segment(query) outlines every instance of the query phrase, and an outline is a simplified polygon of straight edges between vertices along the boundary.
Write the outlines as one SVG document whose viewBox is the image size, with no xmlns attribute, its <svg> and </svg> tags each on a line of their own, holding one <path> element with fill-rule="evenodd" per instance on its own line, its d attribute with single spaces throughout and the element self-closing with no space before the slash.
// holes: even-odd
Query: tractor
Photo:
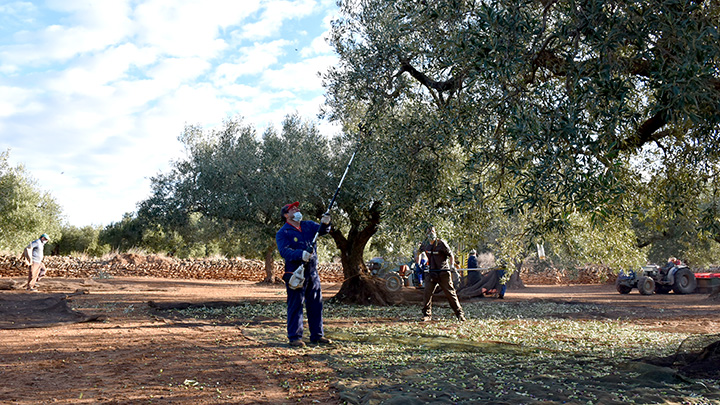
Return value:
<svg viewBox="0 0 720 405">
<path fill-rule="evenodd" d="M 383 258 L 378 257 L 368 260 L 367 266 L 372 275 L 379 277 L 385 280 L 386 287 L 389 291 L 394 292 L 398 291 L 406 286 L 417 286 L 418 282 L 413 273 L 409 264 L 396 263 L 394 264 L 384 260 Z"/>
<path fill-rule="evenodd" d="M 689 294 L 694 292 L 697 286 L 697 281 L 693 272 L 686 265 L 675 265 L 666 270 L 656 265 L 643 266 L 637 273 L 631 270 L 627 272 L 621 271 L 616 280 L 616 289 L 621 294 L 628 294 L 633 288 L 637 288 L 641 295 L 650 295 L 654 293 L 662 294 L 666 294 L 672 291 L 677 294 Z"/>
</svg>

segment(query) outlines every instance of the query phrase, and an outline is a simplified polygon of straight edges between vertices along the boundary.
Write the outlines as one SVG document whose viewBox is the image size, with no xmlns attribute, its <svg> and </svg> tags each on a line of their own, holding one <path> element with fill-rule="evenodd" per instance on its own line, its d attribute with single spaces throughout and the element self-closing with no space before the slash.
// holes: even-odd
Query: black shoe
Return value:
<svg viewBox="0 0 720 405">
<path fill-rule="evenodd" d="M 466 316 L 465 318 L 464 314 L 459 314 L 457 317 L 459 322 L 466 322 Z"/>
<path fill-rule="evenodd" d="M 329 339 L 323 336 L 318 339 L 310 342 L 313 344 L 326 344 L 328 345 L 333 343 L 332 340 Z"/>
<path fill-rule="evenodd" d="M 296 340 L 290 341 L 289 345 L 292 347 L 300 348 L 305 347 L 305 343 L 301 340 L 300 339 Z"/>
</svg>

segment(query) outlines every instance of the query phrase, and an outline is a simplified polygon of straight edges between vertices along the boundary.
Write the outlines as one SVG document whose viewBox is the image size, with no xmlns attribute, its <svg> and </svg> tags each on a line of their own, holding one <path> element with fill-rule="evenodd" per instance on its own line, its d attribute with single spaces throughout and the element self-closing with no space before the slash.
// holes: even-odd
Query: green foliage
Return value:
<svg viewBox="0 0 720 405">
<path fill-rule="evenodd" d="M 720 164 L 709 161 L 699 167 L 689 163 L 686 155 L 675 146 L 667 148 L 648 148 L 637 163 L 636 187 L 637 192 L 636 209 L 633 224 L 638 236 L 638 245 L 649 247 L 649 260 L 656 263 L 664 263 L 670 255 L 677 257 L 694 267 L 704 267 L 718 264 L 720 259 L 720 229 L 716 226 L 720 217 L 716 209 L 720 200 Z M 664 160 L 669 161 L 668 165 L 658 164 Z"/>
<path fill-rule="evenodd" d="M 114 250 L 124 252 L 134 248 L 142 246 L 142 238 L 145 224 L 141 221 L 132 213 L 126 213 L 123 217 L 121 221 L 106 226 L 99 234 L 99 244 L 108 245 Z"/>
<path fill-rule="evenodd" d="M 628 220 L 617 217 L 612 217 L 601 223 L 593 224 L 588 215 L 573 214 L 568 217 L 568 225 L 566 231 L 560 234 L 547 235 L 546 240 L 550 242 L 548 255 L 558 267 L 569 268 L 580 267 L 589 264 L 598 264 L 605 265 L 616 271 L 623 269 L 637 269 L 646 263 L 647 253 L 647 248 L 642 249 L 637 247 L 635 234 Z"/>
<path fill-rule="evenodd" d="M 160 220 L 152 221 L 136 214 L 127 213 L 121 222 L 111 224 L 101 231 L 99 238 L 110 249 L 125 252 L 140 249 L 147 253 L 166 254 L 180 258 L 204 257 L 219 255 L 232 256 L 239 255 L 234 243 L 227 244 L 222 242 L 233 239 L 224 234 L 215 224 L 198 213 L 192 214 L 182 229 L 178 230 Z"/>
<path fill-rule="evenodd" d="M 99 237 L 102 230 L 100 226 L 86 226 L 82 228 L 78 228 L 70 225 L 64 225 L 62 228 L 62 236 L 57 240 L 52 242 L 53 247 L 58 254 L 63 255 L 71 255 L 84 254 L 96 257 L 101 257 L 111 252 L 110 244 L 99 244 Z"/>
<path fill-rule="evenodd" d="M 364 0 L 341 1 L 342 18 L 334 22 L 331 40 L 340 57 L 340 63 L 325 74 L 329 117 L 349 125 L 361 118 L 373 130 L 372 147 L 381 153 L 384 177 L 375 178 L 393 221 L 413 227 L 424 221 L 445 221 L 448 234 L 454 229 L 475 229 L 499 208 L 510 218 L 523 218 L 516 251 L 533 239 L 573 230 L 568 218 L 578 211 L 595 223 L 617 224 L 615 217 L 630 218 L 637 205 L 634 161 L 644 146 L 656 145 L 671 157 L 679 154 L 695 172 L 717 173 L 720 143 L 720 76 L 720 35 L 717 30 L 720 8 L 692 2 L 636 1 L 609 4 L 605 2 L 491 2 L 441 0 L 432 2 Z M 705 232 L 719 228 L 714 209 L 703 209 L 703 221 L 694 227 Z M 671 158 L 658 161 L 660 168 L 672 168 Z M 704 207 L 714 207 L 715 201 L 706 201 Z M 668 180 L 679 174 L 668 170 Z"/>
<path fill-rule="evenodd" d="M 11 168 L 8 162 L 9 152 L 1 152 L 0 157 L 0 251 L 7 251 L 13 254 L 18 254 L 30 242 L 36 239 L 43 233 L 47 233 L 52 240 L 61 236 L 61 208 L 49 194 L 39 190 L 35 180 L 31 179 L 22 166 Z"/>
<path fill-rule="evenodd" d="M 181 256 L 194 255 L 205 256 L 219 254 L 257 258 L 264 258 L 268 250 L 275 250 L 275 233 L 282 223 L 278 212 L 283 205 L 298 200 L 302 202 L 301 208 L 309 219 L 318 218 L 323 211 L 324 199 L 329 193 L 325 180 L 331 170 L 328 140 L 321 136 L 314 125 L 295 116 L 289 116 L 284 121 L 280 132 L 270 128 L 259 140 L 252 126 L 244 125 L 240 118 L 226 120 L 222 128 L 206 131 L 196 126 L 188 126 L 180 137 L 186 149 L 186 158 L 174 162 L 172 171 L 153 177 L 153 195 L 141 203 L 138 215 L 145 227 L 141 244 L 154 249 L 165 249 Z"/>
</svg>

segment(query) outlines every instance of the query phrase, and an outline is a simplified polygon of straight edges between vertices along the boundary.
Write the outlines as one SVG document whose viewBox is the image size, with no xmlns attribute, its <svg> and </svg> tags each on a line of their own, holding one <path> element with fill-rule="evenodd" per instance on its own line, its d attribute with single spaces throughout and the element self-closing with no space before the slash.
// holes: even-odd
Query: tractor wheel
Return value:
<svg viewBox="0 0 720 405">
<path fill-rule="evenodd" d="M 677 270 L 674 276 L 674 284 L 672 288 L 676 294 L 689 294 L 694 292 L 697 286 L 697 281 L 694 274 L 687 268 L 682 268 Z"/>
<path fill-rule="evenodd" d="M 655 283 L 653 279 L 649 277 L 643 276 L 638 279 L 638 289 L 641 295 L 649 295 L 653 294 L 655 287 Z"/>
<path fill-rule="evenodd" d="M 623 283 L 617 282 L 616 283 L 616 287 L 617 291 L 621 294 L 629 294 L 631 291 L 632 289 L 633 288 Z"/>
<path fill-rule="evenodd" d="M 672 286 L 657 284 L 655 286 L 655 293 L 660 294 L 667 294 L 672 290 Z"/>
<path fill-rule="evenodd" d="M 398 291 L 403 287 L 404 283 L 400 276 L 395 274 L 392 274 L 386 277 L 386 287 L 389 291 L 394 292 Z"/>
</svg>

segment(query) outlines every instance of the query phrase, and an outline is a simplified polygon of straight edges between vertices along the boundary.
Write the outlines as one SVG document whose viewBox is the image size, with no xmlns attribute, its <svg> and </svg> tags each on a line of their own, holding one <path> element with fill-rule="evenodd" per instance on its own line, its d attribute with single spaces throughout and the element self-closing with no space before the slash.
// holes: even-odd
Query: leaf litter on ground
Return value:
<svg viewBox="0 0 720 405">
<path fill-rule="evenodd" d="M 571 304 L 548 302 L 487 305 L 480 302 L 464 304 L 468 322 L 457 322 L 449 308 L 436 305 L 434 322 L 421 322 L 419 306 L 396 306 L 386 307 L 325 304 L 326 335 L 337 341 L 331 350 L 323 351 L 324 360 L 337 371 L 336 385 L 342 402 L 355 404 L 391 401 L 465 403 L 487 402 L 530 403 L 542 402 L 573 403 L 656 403 L 671 402 L 701 404 L 720 404 L 720 387 L 717 381 L 694 381 L 682 378 L 671 370 L 633 361 L 644 356 L 670 356 L 688 335 L 646 330 L 618 319 L 571 319 L 566 315 L 603 312 L 603 308 L 595 305 Z M 177 311 L 182 317 L 223 321 L 285 320 L 285 304 L 281 302 L 248 303 L 226 308 L 196 308 Z M 271 326 L 260 323 L 247 324 L 245 332 L 260 340 L 276 343 L 284 341 L 284 324 Z"/>
</svg>

